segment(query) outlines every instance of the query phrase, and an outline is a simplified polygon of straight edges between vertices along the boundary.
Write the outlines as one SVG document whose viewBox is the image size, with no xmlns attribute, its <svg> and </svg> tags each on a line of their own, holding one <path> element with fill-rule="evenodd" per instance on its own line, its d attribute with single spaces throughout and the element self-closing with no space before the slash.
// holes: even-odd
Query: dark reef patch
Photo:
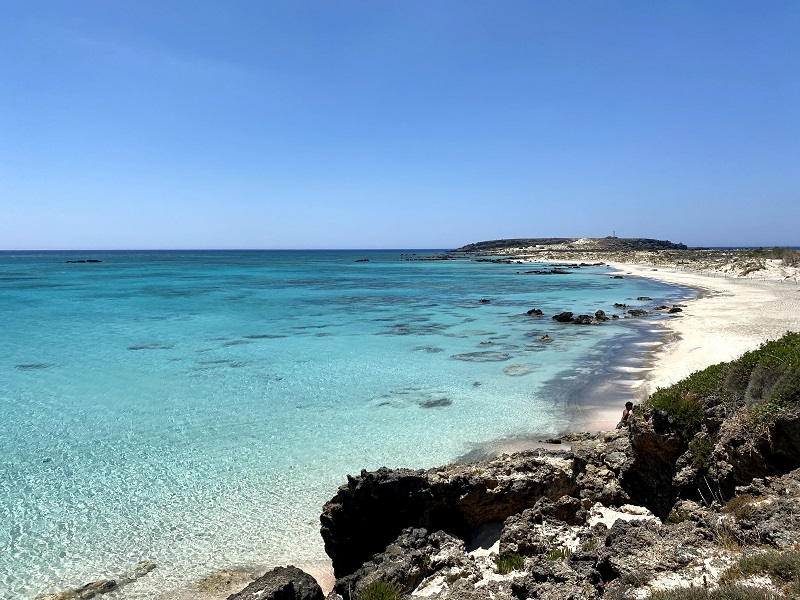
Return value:
<svg viewBox="0 0 800 600">
<path fill-rule="evenodd" d="M 234 340 L 223 344 L 224 347 L 230 347 L 234 346 L 250 344 L 255 343 L 251 340 L 245 339 L 237 339 L 239 340 Z"/>
<path fill-rule="evenodd" d="M 168 350 L 173 349 L 174 346 L 172 344 L 150 343 L 152 344 L 138 344 L 129 346 L 128 349 L 136 351 L 141 350 Z"/>
<path fill-rule="evenodd" d="M 419 351 L 429 353 L 439 353 L 444 351 L 444 349 L 440 347 L 431 345 L 423 345 L 412 348 L 412 351 Z"/>
<path fill-rule="evenodd" d="M 483 351 L 481 352 L 472 352 L 452 355 L 451 358 L 459 360 L 474 362 L 500 362 L 509 360 L 513 357 L 508 353 L 491 351 Z"/>
<path fill-rule="evenodd" d="M 418 405 L 422 408 L 427 408 L 425 409 L 433 408 L 446 407 L 452 405 L 453 401 L 447 397 L 441 397 L 443 398 L 432 399 L 422 402 Z"/>
</svg>

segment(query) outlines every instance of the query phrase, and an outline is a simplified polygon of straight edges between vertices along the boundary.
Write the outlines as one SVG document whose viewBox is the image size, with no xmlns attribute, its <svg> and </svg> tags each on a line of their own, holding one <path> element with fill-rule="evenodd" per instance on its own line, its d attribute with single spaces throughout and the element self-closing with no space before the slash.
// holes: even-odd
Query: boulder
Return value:
<svg viewBox="0 0 800 600">
<path fill-rule="evenodd" d="M 568 323 L 573 321 L 573 312 L 563 312 L 553 316 L 552 319 L 558 321 L 556 322 Z"/>
<path fill-rule="evenodd" d="M 543 311 L 539 309 L 535 308 L 534 308 L 527 311 L 526 314 L 532 316 L 543 316 Z"/>
<path fill-rule="evenodd" d="M 442 530 L 461 539 L 469 539 L 475 529 L 490 522 L 501 521 L 532 506 L 543 497 L 555 500 L 565 495 L 573 495 L 576 489 L 569 452 L 562 450 L 538 450 L 503 456 L 482 463 L 453 465 L 427 471 L 383 468 L 371 473 L 364 471 L 357 477 L 348 477 L 348 481 L 324 507 L 321 517 L 321 531 L 327 554 L 331 557 L 336 577 L 340 578 L 353 573 L 375 554 L 382 552 L 406 527 L 423 528 L 429 531 Z"/>
<path fill-rule="evenodd" d="M 467 564 L 471 560 L 465 550 L 463 541 L 440 531 L 429 535 L 425 529 L 406 528 L 382 553 L 376 554 L 353 573 L 337 580 L 332 591 L 345 600 L 357 600 L 366 588 L 375 581 L 382 581 L 393 585 L 400 594 L 407 594 L 416 588 L 424 577 L 442 568 L 449 569 Z"/>
<path fill-rule="evenodd" d="M 314 578 L 298 568 L 293 566 L 275 568 L 269 571 L 248 585 L 244 590 L 229 596 L 227 600 L 324 600 L 324 594 Z"/>
<path fill-rule="evenodd" d="M 584 325 L 593 323 L 593 319 L 591 316 L 583 314 L 585 315 L 577 315 L 572 322 L 575 324 L 579 324 Z"/>
</svg>

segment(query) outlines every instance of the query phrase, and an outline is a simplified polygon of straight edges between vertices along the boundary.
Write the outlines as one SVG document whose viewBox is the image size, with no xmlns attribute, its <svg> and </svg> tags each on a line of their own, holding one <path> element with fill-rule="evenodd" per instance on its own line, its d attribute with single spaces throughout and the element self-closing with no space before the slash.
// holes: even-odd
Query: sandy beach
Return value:
<svg viewBox="0 0 800 600">
<path fill-rule="evenodd" d="M 610 266 L 628 276 L 644 277 L 694 288 L 700 292 L 697 298 L 684 303 L 682 312 L 657 324 L 665 330 L 664 344 L 654 348 L 648 364 L 632 386 L 637 397 L 642 400 L 659 387 L 666 387 L 697 371 L 719 362 L 731 360 L 757 347 L 763 342 L 780 337 L 788 331 L 800 331 L 800 284 L 783 270 L 775 269 L 760 273 L 758 277 L 735 277 L 722 272 L 709 271 L 701 272 L 653 265 L 610 262 Z M 597 425 L 607 425 L 607 419 L 598 418 Z"/>
</svg>

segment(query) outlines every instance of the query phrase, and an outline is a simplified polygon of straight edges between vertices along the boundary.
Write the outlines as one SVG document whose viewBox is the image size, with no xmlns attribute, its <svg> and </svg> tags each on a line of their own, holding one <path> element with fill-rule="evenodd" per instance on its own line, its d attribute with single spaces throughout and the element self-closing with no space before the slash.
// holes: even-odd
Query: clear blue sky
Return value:
<svg viewBox="0 0 800 600">
<path fill-rule="evenodd" d="M 800 245 L 800 1 L 687 1 L 257 0 L 216 1 L 0 0 L 0 249 L 187 248 L 445 248 L 502 237 L 593 236 L 655 237 L 693 245 Z"/>
</svg>

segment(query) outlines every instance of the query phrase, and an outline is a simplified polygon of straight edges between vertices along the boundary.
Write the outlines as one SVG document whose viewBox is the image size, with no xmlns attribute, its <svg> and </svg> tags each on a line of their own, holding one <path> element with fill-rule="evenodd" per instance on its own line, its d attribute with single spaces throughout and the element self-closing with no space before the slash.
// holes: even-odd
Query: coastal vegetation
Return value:
<svg viewBox="0 0 800 600">
<path fill-rule="evenodd" d="M 381 580 L 376 580 L 367 586 L 358 596 L 358 600 L 398 600 L 400 596 L 397 588 L 394 584 Z"/>
<path fill-rule="evenodd" d="M 708 590 L 704 588 L 684 588 L 654 592 L 650 597 L 651 600 L 777 600 L 784 597 L 768 590 L 751 586 L 738 585 L 736 586 L 721 586 L 713 590 Z"/>
<path fill-rule="evenodd" d="M 706 404 L 724 405 L 729 413 L 742 408 L 741 425 L 746 429 L 761 431 L 773 423 L 777 417 L 800 410 L 800 333 L 790 332 L 779 339 L 767 342 L 736 360 L 711 366 L 669 387 L 657 390 L 645 403 L 646 408 L 663 412 L 669 417 L 676 432 L 684 439 L 689 441 L 696 461 L 704 465 L 713 445 L 713 440 L 693 437 L 700 431 Z"/>
<path fill-rule="evenodd" d="M 495 564 L 499 574 L 507 574 L 514 570 L 522 569 L 524 565 L 524 558 L 517 553 L 506 553 L 495 558 Z"/>
</svg>

